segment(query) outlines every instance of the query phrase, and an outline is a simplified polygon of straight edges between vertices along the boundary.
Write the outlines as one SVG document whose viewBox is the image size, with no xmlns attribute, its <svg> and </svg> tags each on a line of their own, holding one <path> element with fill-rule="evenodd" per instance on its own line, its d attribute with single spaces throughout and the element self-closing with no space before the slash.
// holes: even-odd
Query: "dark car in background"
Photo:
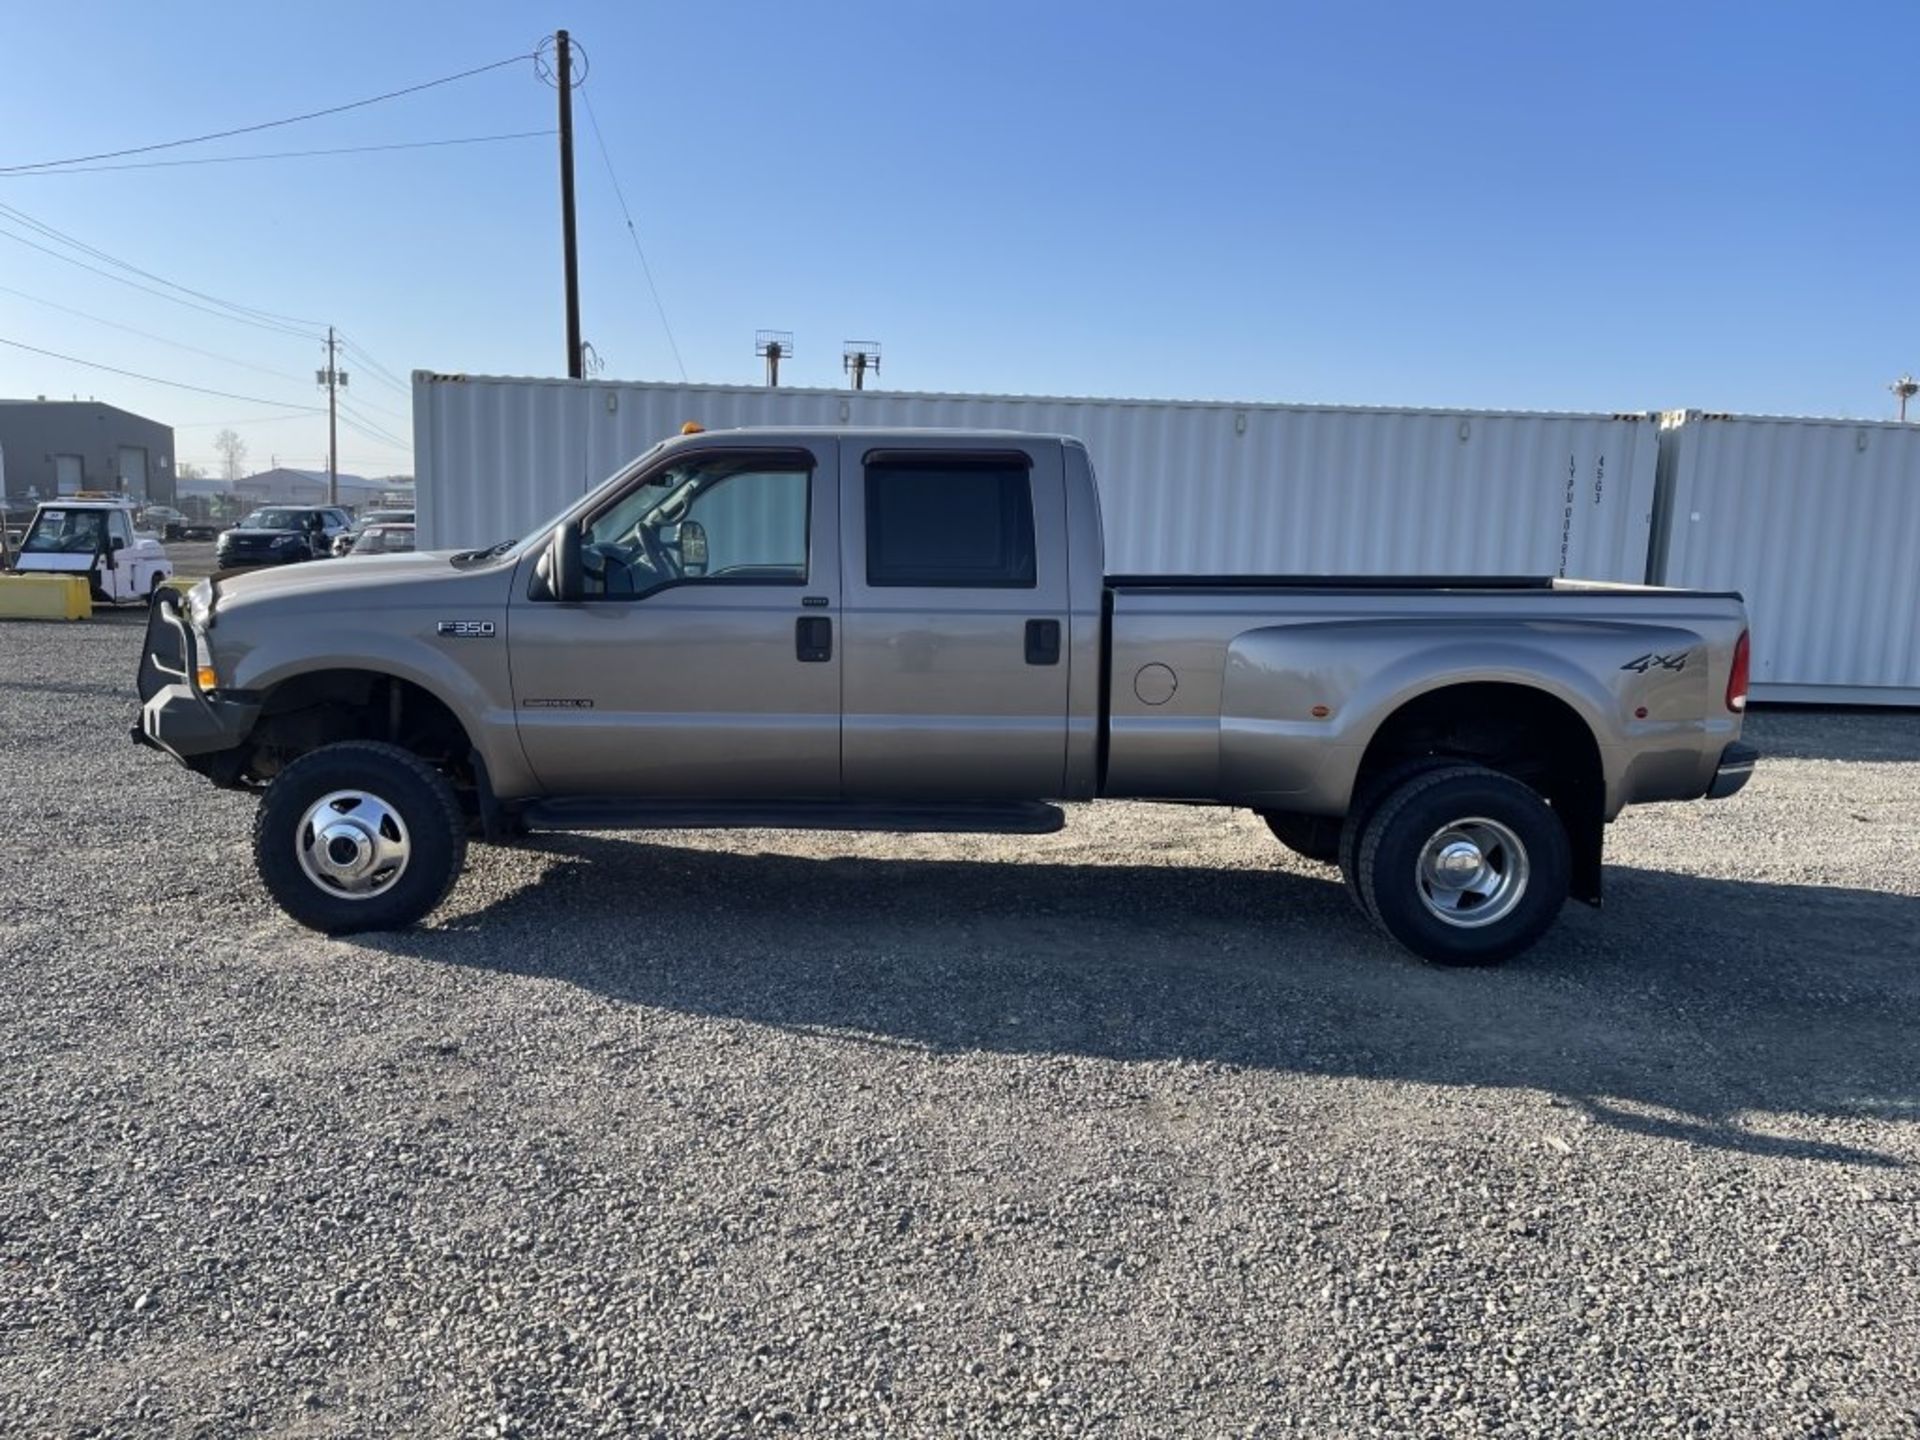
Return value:
<svg viewBox="0 0 1920 1440">
<path fill-rule="evenodd" d="M 337 557 L 356 552 L 355 545 L 363 532 L 370 526 L 383 524 L 413 526 L 416 513 L 410 509 L 377 509 L 356 517 L 346 533 L 335 538 L 333 552 Z"/>
<path fill-rule="evenodd" d="M 264 506 L 248 514 L 238 525 L 221 533 L 216 543 L 216 564 L 222 570 L 292 563 L 331 556 L 335 538 L 350 528 L 348 513 L 336 507 L 310 506 Z"/>
</svg>

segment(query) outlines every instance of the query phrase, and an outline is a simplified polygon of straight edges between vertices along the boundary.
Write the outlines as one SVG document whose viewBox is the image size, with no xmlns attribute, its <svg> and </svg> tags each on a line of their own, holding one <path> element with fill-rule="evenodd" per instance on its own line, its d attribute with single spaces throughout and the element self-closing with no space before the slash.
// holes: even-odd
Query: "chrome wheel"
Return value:
<svg viewBox="0 0 1920 1440">
<path fill-rule="evenodd" d="M 1440 828 L 1426 841 L 1416 863 L 1416 886 L 1427 911 L 1451 926 L 1470 929 L 1494 924 L 1513 912 L 1526 892 L 1531 869 L 1526 848 L 1513 830 L 1495 820 L 1479 817 L 1456 820 Z"/>
<path fill-rule="evenodd" d="M 406 871 L 411 852 L 408 831 L 397 810 L 378 797 L 356 789 L 329 793 L 308 808 L 296 833 L 295 845 L 300 867 L 310 881 L 327 893 L 348 899 L 371 899 L 388 891 Z"/>
</svg>

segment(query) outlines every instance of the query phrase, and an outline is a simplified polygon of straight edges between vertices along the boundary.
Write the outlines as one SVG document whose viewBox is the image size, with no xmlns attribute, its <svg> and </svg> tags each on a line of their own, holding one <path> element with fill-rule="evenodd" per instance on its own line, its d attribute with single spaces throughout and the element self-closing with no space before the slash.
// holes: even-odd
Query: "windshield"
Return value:
<svg viewBox="0 0 1920 1440">
<path fill-rule="evenodd" d="M 90 554 L 104 547 L 106 512 L 97 510 L 59 509 L 41 509 L 21 546 L 22 553 L 73 553 Z"/>
<path fill-rule="evenodd" d="M 457 553 L 452 558 L 455 564 L 464 565 L 481 560 L 513 555 L 525 539 L 531 536 L 542 536 L 553 530 L 565 515 L 575 510 L 580 503 L 577 498 L 568 501 L 562 509 L 552 513 L 518 537 L 503 539 L 491 544 Z M 594 487 L 592 494 L 612 489 L 647 464 L 666 442 L 662 441 L 655 444 L 635 460 L 623 466 L 605 481 Z M 657 500 L 663 493 L 658 490 L 650 490 Z"/>
<path fill-rule="evenodd" d="M 243 519 L 239 528 L 277 530 L 297 530 L 303 528 L 308 511 L 290 508 L 262 508 L 252 512 Z"/>
</svg>

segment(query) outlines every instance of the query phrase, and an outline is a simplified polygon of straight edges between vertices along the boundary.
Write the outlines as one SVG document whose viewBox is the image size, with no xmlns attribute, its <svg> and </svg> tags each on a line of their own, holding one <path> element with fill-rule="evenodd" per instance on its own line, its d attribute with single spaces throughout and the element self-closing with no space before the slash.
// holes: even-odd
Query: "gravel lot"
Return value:
<svg viewBox="0 0 1920 1440">
<path fill-rule="evenodd" d="M 0 948 L 8 981 L 0 1056 L 0 1432 L 8 1434 L 574 1435 L 1920 1435 L 1920 720 L 1912 714 L 1761 714 L 1749 731 L 1771 758 L 1736 801 L 1635 811 L 1613 831 L 1606 912 L 1573 907 L 1544 947 L 1500 972 L 1430 972 L 1370 935 L 1328 873 L 1284 853 L 1247 814 L 1114 804 L 1080 809 L 1058 837 L 550 836 L 521 851 L 480 848 L 448 907 L 424 930 L 337 943 L 299 931 L 267 905 L 246 852 L 251 806 L 126 743 L 140 622 L 130 614 L 76 627 L 0 624 Z"/>
</svg>

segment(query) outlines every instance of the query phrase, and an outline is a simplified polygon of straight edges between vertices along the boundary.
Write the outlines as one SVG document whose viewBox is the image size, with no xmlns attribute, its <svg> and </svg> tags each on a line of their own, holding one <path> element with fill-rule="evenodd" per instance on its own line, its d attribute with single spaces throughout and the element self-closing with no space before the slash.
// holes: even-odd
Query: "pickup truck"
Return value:
<svg viewBox="0 0 1920 1440">
<path fill-rule="evenodd" d="M 1731 796 L 1757 758 L 1740 740 L 1749 664 L 1740 596 L 1546 579 L 1106 575 L 1094 467 L 1079 441 L 1017 433 L 795 429 L 698 432 L 663 442 L 526 537 L 475 551 L 372 556 L 349 567 L 293 566 L 162 593 L 150 621 L 137 685 L 144 708 L 133 735 L 222 786 L 261 790 L 253 843 L 263 884 L 293 919 L 329 934 L 407 926 L 439 906 L 459 873 L 470 834 L 501 842 L 529 831 L 760 827 L 1042 833 L 1064 823 L 1057 802 L 1109 797 L 1251 808 L 1300 855 L 1341 869 L 1367 919 L 1436 964 L 1495 964 L 1535 943 L 1569 897 L 1599 903 L 1603 828 L 1629 803 Z"/>
</svg>

